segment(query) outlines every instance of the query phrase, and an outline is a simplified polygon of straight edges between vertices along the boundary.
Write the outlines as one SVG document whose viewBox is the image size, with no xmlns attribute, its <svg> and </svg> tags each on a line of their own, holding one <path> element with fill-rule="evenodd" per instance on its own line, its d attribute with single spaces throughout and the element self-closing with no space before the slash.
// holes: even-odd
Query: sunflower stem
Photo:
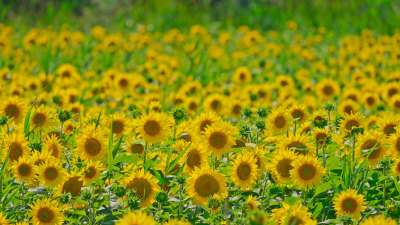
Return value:
<svg viewBox="0 0 400 225">
<path fill-rule="evenodd" d="M 178 216 L 180 216 L 182 212 L 182 195 L 183 185 L 181 184 L 179 184 L 180 188 L 179 193 L 179 203 Z"/>
<path fill-rule="evenodd" d="M 385 192 L 386 186 L 386 165 L 384 165 L 383 168 L 384 181 L 383 188 L 383 206 L 385 209 L 386 195 L 386 190 Z"/>
<path fill-rule="evenodd" d="M 307 196 L 308 192 L 307 194 L 308 190 L 306 187 L 303 192 L 304 196 L 304 200 L 303 205 L 306 206 L 307 206 Z"/>
<path fill-rule="evenodd" d="M 325 148 L 326 148 L 325 145 L 322 149 L 323 163 L 323 167 L 327 166 L 326 165 L 326 161 Z"/>
</svg>

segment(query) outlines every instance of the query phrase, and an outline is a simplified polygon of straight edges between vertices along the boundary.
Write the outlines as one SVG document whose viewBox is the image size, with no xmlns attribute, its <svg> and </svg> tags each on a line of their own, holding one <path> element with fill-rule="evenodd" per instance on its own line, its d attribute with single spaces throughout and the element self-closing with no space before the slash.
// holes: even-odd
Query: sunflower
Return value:
<svg viewBox="0 0 400 225">
<path fill-rule="evenodd" d="M 170 115 L 162 112 L 160 113 L 154 112 L 150 112 L 150 113 L 142 116 L 136 121 L 135 125 L 137 126 L 136 130 L 140 133 L 144 140 L 151 144 L 153 143 L 162 142 L 166 140 L 172 133 L 172 127 L 174 123 L 174 118 Z"/>
<path fill-rule="evenodd" d="M 280 149 L 276 151 L 275 151 L 272 159 L 268 165 L 268 167 L 271 171 L 274 176 L 274 177 L 278 183 L 283 185 L 291 180 L 290 172 L 293 168 L 292 163 L 297 157 L 297 156 L 293 150 L 284 149 Z"/>
<path fill-rule="evenodd" d="M 256 160 L 256 164 L 260 173 L 261 174 L 266 168 L 266 159 L 265 157 L 266 151 L 262 148 L 258 146 L 253 146 L 255 147 L 250 146 L 246 148 L 246 153 L 244 154 L 251 154 Z"/>
<path fill-rule="evenodd" d="M 211 112 L 207 113 L 203 113 L 196 117 L 193 123 L 193 130 L 199 135 L 203 135 L 206 128 L 216 122 L 220 120 L 220 119 L 215 113 Z"/>
<path fill-rule="evenodd" d="M 303 154 L 301 155 L 309 154 L 314 155 L 316 154 L 315 150 L 311 147 L 309 142 L 308 139 L 309 137 L 305 135 L 295 134 L 296 135 L 291 134 L 290 133 L 288 137 L 283 137 L 280 139 L 280 143 L 277 145 L 282 149 L 289 149 L 294 150 L 296 154 Z"/>
<path fill-rule="evenodd" d="M 200 168 L 207 165 L 208 156 L 209 156 L 202 145 L 198 143 L 192 143 L 187 150 L 182 158 L 186 163 L 185 162 L 184 170 L 183 170 L 185 174 L 191 174 L 196 168 Z"/>
<path fill-rule="evenodd" d="M 382 216 L 370 216 L 365 219 L 364 220 L 364 221 L 359 224 L 362 225 L 395 225 L 397 224 L 395 220 L 390 218 L 386 218 Z"/>
<path fill-rule="evenodd" d="M 387 150 L 385 138 L 385 134 L 379 131 L 368 131 L 363 134 L 358 136 L 357 137 L 357 141 L 358 145 L 356 149 L 356 152 L 361 155 L 368 153 L 368 160 L 371 167 L 375 166 L 385 155 Z"/>
<path fill-rule="evenodd" d="M 82 167 L 83 173 L 83 177 L 82 175 L 83 182 L 85 186 L 89 186 L 92 183 L 99 177 L 101 176 L 102 172 L 104 169 L 100 162 L 95 162 L 89 161 L 83 169 Z"/>
<path fill-rule="evenodd" d="M 252 75 L 250 71 L 247 67 L 243 66 L 238 68 L 237 68 L 234 73 L 232 79 L 233 82 L 236 82 L 241 84 L 245 84 L 250 82 L 252 78 Z"/>
<path fill-rule="evenodd" d="M 111 121 L 112 123 L 112 132 L 118 137 L 120 137 L 126 132 L 127 128 L 127 124 L 128 118 L 123 114 L 119 113 L 117 114 L 113 114 L 113 115 L 108 117 L 106 124 L 107 124 L 108 128 L 111 128 Z"/>
<path fill-rule="evenodd" d="M 36 201 L 31 207 L 31 210 L 29 214 L 32 218 L 31 222 L 35 225 L 62 225 L 64 220 L 64 217 L 59 207 L 59 203 L 48 198 L 44 198 L 46 199 L 41 199 Z"/>
<path fill-rule="evenodd" d="M 317 93 L 317 95 L 324 99 L 330 100 L 334 95 L 335 96 L 340 92 L 340 88 L 339 84 L 335 81 L 331 79 L 324 79 L 318 83 L 316 87 L 318 95 Z"/>
<path fill-rule="evenodd" d="M 257 160 L 249 154 L 241 154 L 234 160 L 233 165 L 231 168 L 232 172 L 232 178 L 235 184 L 238 188 L 248 190 L 252 188 L 252 184 L 256 181 L 258 174 L 258 167 L 256 164 Z"/>
<path fill-rule="evenodd" d="M 267 125 L 269 125 L 272 130 L 276 132 L 281 132 L 285 131 L 290 127 L 291 123 L 291 117 L 289 113 L 283 108 L 279 107 L 272 110 L 272 112 L 268 115 L 267 120 Z"/>
<path fill-rule="evenodd" d="M 131 189 L 135 190 L 137 195 L 141 200 L 141 205 L 142 207 L 146 207 L 150 204 L 154 202 L 154 197 L 155 195 L 159 190 L 160 189 L 157 183 L 157 181 L 151 174 L 147 173 L 143 170 L 143 169 L 131 172 L 129 176 L 124 178 L 122 182 L 122 183 L 127 189 Z"/>
<path fill-rule="evenodd" d="M 396 159 L 392 167 L 392 172 L 393 172 L 395 176 L 400 176 L 400 158 L 398 159 Z"/>
<path fill-rule="evenodd" d="M 208 199 L 207 206 L 213 214 L 214 213 L 218 213 L 220 212 L 222 207 L 222 203 L 220 197 L 218 195 L 214 194 L 213 196 Z"/>
<path fill-rule="evenodd" d="M 362 100 L 364 107 L 368 109 L 372 109 L 379 105 L 379 97 L 376 93 L 370 92 L 366 92 L 368 93 L 363 94 Z"/>
<path fill-rule="evenodd" d="M 308 155 L 306 156 L 300 156 L 292 163 L 293 169 L 289 171 L 292 178 L 297 185 L 302 188 L 311 188 L 320 183 L 322 179 L 322 177 L 325 173 L 326 169 L 322 167 L 321 163 L 317 158 L 313 156 Z"/>
<path fill-rule="evenodd" d="M 326 129 L 316 128 L 316 130 L 312 132 L 313 134 L 313 138 L 315 142 L 318 146 L 325 146 L 326 142 L 327 143 L 329 136 L 329 134 L 327 130 Z"/>
<path fill-rule="evenodd" d="M 172 149 L 179 153 L 179 152 L 183 152 L 188 146 L 189 144 L 190 143 L 185 140 L 181 139 L 176 141 L 175 141 L 173 145 L 172 144 Z"/>
<path fill-rule="evenodd" d="M 2 224 L 6 225 L 10 223 L 10 219 L 9 221 L 6 217 L 3 213 L 4 212 L 0 212 L 0 224 Z"/>
<path fill-rule="evenodd" d="M 58 191 L 56 195 L 60 195 L 63 193 L 67 193 L 71 194 L 72 197 L 75 197 L 80 196 L 81 192 L 81 188 L 82 188 L 84 183 L 82 178 L 81 175 L 78 174 L 73 172 L 73 173 L 67 175 L 63 182 L 57 187 Z"/>
<path fill-rule="evenodd" d="M 355 219 L 357 219 L 361 218 L 361 212 L 364 212 L 366 208 L 365 205 L 365 200 L 363 195 L 359 194 L 354 190 L 353 189 L 349 189 L 346 191 L 344 191 L 338 195 L 338 196 L 333 199 L 334 207 L 338 216 L 341 215 L 349 214 L 351 216 Z"/>
<path fill-rule="evenodd" d="M 354 104 L 356 103 L 352 100 L 345 100 L 339 104 L 338 108 L 338 112 L 342 114 L 349 114 L 358 112 L 359 108 L 358 104 Z"/>
<path fill-rule="evenodd" d="M 226 96 L 225 96 L 221 94 L 210 94 L 212 95 L 208 95 L 204 100 L 203 105 L 204 111 L 209 112 L 214 112 L 219 115 L 225 114 L 224 113 L 226 109 L 226 103 L 227 101 Z"/>
<path fill-rule="evenodd" d="M 157 223 L 154 218 L 141 211 L 137 211 L 137 212 L 132 211 L 124 215 L 117 221 L 116 221 L 115 225 L 134 225 L 132 224 L 139 225 L 157 225 Z"/>
<path fill-rule="evenodd" d="M 18 160 L 19 158 L 29 154 L 28 142 L 27 142 L 24 134 L 19 132 L 13 132 L 4 136 L 4 148 L 2 152 L 2 161 L 5 161 L 6 158 L 9 151 L 9 154 L 8 163 L 12 163 Z"/>
<path fill-rule="evenodd" d="M 297 124 L 301 124 L 305 122 L 307 118 L 307 112 L 305 106 L 296 104 L 291 106 L 290 107 L 288 110 L 290 114 L 293 119 Z"/>
<path fill-rule="evenodd" d="M 346 114 L 344 115 L 344 119 L 341 121 L 340 128 L 342 132 L 347 133 L 348 133 L 354 130 L 354 129 L 363 128 L 364 118 L 361 114 L 357 113 L 356 114 L 350 113 L 352 114 Z"/>
<path fill-rule="evenodd" d="M 27 156 L 22 156 L 24 157 L 20 157 L 17 161 L 16 160 L 11 168 L 13 173 L 16 177 L 18 180 L 31 181 L 35 178 L 37 167 L 34 163 L 33 159 L 31 157 Z"/>
<path fill-rule="evenodd" d="M 54 160 L 50 161 L 50 160 L 43 163 L 45 164 L 40 165 L 38 169 L 38 173 L 37 178 L 41 184 L 45 186 L 50 188 L 54 188 L 61 184 L 65 179 L 67 174 L 65 170 L 61 165 L 61 164 L 58 160 Z"/>
<path fill-rule="evenodd" d="M 387 142 L 391 145 L 390 150 L 390 155 L 394 158 L 400 158 L 400 129 L 398 128 L 397 128 L 395 133 L 391 134 L 388 139 Z"/>
<path fill-rule="evenodd" d="M 207 167 L 200 168 L 196 168 L 195 170 L 188 179 L 187 184 L 188 182 L 188 188 L 187 190 L 189 197 L 194 199 L 194 203 L 200 205 L 205 205 L 209 197 L 216 195 L 222 199 L 227 195 L 227 191 L 225 185 L 224 178 L 222 174 Z"/>
<path fill-rule="evenodd" d="M 260 204 L 260 202 L 258 202 L 256 197 L 254 197 L 251 195 L 250 194 L 246 200 L 246 205 L 248 209 L 253 210 L 257 209 Z"/>
<path fill-rule="evenodd" d="M 184 107 L 186 111 L 190 114 L 196 114 L 197 111 L 199 107 L 200 103 L 200 99 L 197 97 L 189 97 L 185 99 L 184 103 Z"/>
<path fill-rule="evenodd" d="M 31 124 L 32 128 L 36 128 L 37 127 L 42 129 L 46 127 L 53 121 L 53 111 L 43 105 L 42 105 L 40 106 L 34 110 L 31 119 Z"/>
<path fill-rule="evenodd" d="M 105 139 L 105 135 L 103 131 L 99 128 L 96 129 L 94 126 L 87 126 L 83 131 L 83 133 L 77 139 L 78 152 L 80 157 L 86 160 L 91 160 L 96 161 L 104 159 L 104 158 L 107 154 L 107 148 L 106 144 L 107 142 Z"/>
<path fill-rule="evenodd" d="M 127 154 L 134 154 L 143 155 L 144 153 L 145 146 L 141 140 L 137 140 L 133 138 L 130 138 L 130 139 L 126 141 L 126 145 L 125 148 L 127 152 Z"/>
<path fill-rule="evenodd" d="M 51 154 L 51 155 L 59 159 L 63 158 L 64 154 L 64 149 L 60 142 L 59 138 L 55 135 L 51 134 L 52 135 L 47 136 L 45 141 L 44 142 L 44 149 L 52 153 Z"/>
<path fill-rule="evenodd" d="M 300 201 L 298 201 L 290 205 L 284 202 L 282 202 L 282 208 L 272 209 L 273 214 L 271 219 L 277 223 L 275 224 L 282 225 L 309 225 L 307 224 L 313 225 L 317 223 L 311 219 L 311 215 L 312 216 L 310 212 L 308 212 L 308 208 L 302 205 Z"/>
<path fill-rule="evenodd" d="M 9 118 L 12 118 L 15 122 L 19 123 L 20 122 L 24 119 L 26 108 L 26 106 L 23 100 L 24 99 L 22 99 L 18 97 L 14 96 L 8 98 L 3 101 L 2 102 L 0 106 L 0 113 L 5 115 Z"/>
<path fill-rule="evenodd" d="M 397 127 L 399 123 L 400 125 L 400 116 L 392 113 L 390 112 L 386 112 L 382 114 L 380 118 L 377 122 L 377 124 L 379 128 L 379 130 L 383 132 L 388 136 L 395 133 Z"/>
<path fill-rule="evenodd" d="M 376 115 L 371 115 L 367 118 L 367 122 L 366 120 L 365 125 L 366 129 L 371 130 L 375 130 L 377 127 L 377 122 L 379 119 L 380 118 Z"/>
<path fill-rule="evenodd" d="M 236 143 L 234 136 L 236 136 L 238 133 L 235 127 L 228 123 L 223 121 L 218 122 L 214 123 L 206 128 L 204 132 L 204 136 L 202 136 L 202 143 L 208 151 L 213 153 L 216 157 L 221 158 L 223 154 L 228 153 Z"/>
</svg>

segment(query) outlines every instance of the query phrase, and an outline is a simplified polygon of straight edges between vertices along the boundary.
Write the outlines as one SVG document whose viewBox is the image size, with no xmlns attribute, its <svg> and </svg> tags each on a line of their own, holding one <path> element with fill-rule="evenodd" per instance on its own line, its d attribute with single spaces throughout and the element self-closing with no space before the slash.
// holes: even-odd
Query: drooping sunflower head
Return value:
<svg viewBox="0 0 400 225">
<path fill-rule="evenodd" d="M 204 136 L 202 136 L 202 143 L 208 151 L 212 153 L 219 158 L 224 154 L 228 153 L 234 145 L 235 145 L 236 141 L 234 137 L 238 134 L 236 127 L 226 122 L 222 121 L 218 121 L 206 128 L 204 132 Z"/>
<path fill-rule="evenodd" d="M 154 197 L 155 195 L 159 190 L 160 189 L 157 183 L 157 181 L 151 174 L 147 173 L 145 173 L 142 169 L 140 170 L 132 171 L 129 175 L 128 177 L 124 178 L 122 182 L 125 186 L 126 188 L 130 190 L 131 189 L 136 191 L 136 195 L 141 199 L 141 205 L 142 207 L 146 207 L 150 204 L 154 202 Z"/>
<path fill-rule="evenodd" d="M 14 175 L 18 180 L 31 181 L 34 179 L 37 171 L 37 167 L 34 163 L 33 159 L 29 156 L 22 156 L 24 157 L 20 157 L 17 161 L 16 160 L 11 168 Z"/>
<path fill-rule="evenodd" d="M 290 171 L 293 169 L 292 163 L 297 157 L 294 151 L 293 150 L 285 149 L 280 149 L 276 151 L 275 150 L 273 157 L 268 165 L 269 170 L 273 173 L 274 177 L 279 184 L 282 185 L 286 185 L 285 183 L 289 182 L 291 179 Z"/>
<path fill-rule="evenodd" d="M 38 224 L 42 225 L 47 224 L 58 225 L 62 225 L 64 220 L 64 217 L 62 213 L 61 214 L 61 209 L 58 207 L 59 203 L 48 198 L 44 198 L 46 199 L 41 199 L 36 201 L 31 207 L 31 210 L 29 214 L 32 219 L 33 220 L 31 220 L 33 224 Z"/>
<path fill-rule="evenodd" d="M 133 211 L 130 212 L 122 216 L 115 224 L 116 225 L 140 225 L 144 224 L 149 225 L 156 225 L 157 223 L 153 217 L 148 215 L 144 212 L 140 211 L 135 212 Z"/>
<path fill-rule="evenodd" d="M 231 168 L 232 172 L 232 177 L 234 182 L 237 187 L 243 190 L 246 190 L 251 189 L 253 184 L 255 183 L 259 173 L 257 164 L 256 163 L 257 161 L 252 155 L 248 154 L 241 154 L 234 160 L 233 165 Z"/>
<path fill-rule="evenodd" d="M 44 142 L 44 148 L 51 153 L 52 156 L 59 159 L 63 157 L 64 155 L 64 148 L 61 144 L 59 138 L 55 135 L 52 134 L 52 135 L 47 136 Z"/>
<path fill-rule="evenodd" d="M 141 116 L 136 122 L 137 130 L 139 134 L 143 137 L 144 141 L 146 141 L 151 144 L 154 143 L 161 142 L 165 141 L 172 132 L 172 127 L 174 123 L 174 119 L 171 115 L 161 112 L 162 113 L 153 112 L 149 112 L 151 113 Z"/>
<path fill-rule="evenodd" d="M 301 188 L 311 188 L 320 183 L 322 179 L 322 177 L 325 173 L 326 169 L 322 167 L 321 162 L 314 156 L 308 155 L 306 156 L 299 156 L 296 160 L 292 162 L 293 169 L 290 170 L 290 174 L 295 183 L 296 184 Z"/>
<path fill-rule="evenodd" d="M 344 191 L 337 196 L 333 201 L 335 210 L 337 215 L 345 215 L 347 214 L 351 216 L 355 219 L 357 219 L 361 218 L 361 212 L 364 212 L 366 208 L 365 205 L 365 200 L 363 195 L 359 194 L 354 190 L 353 189 L 349 189 L 346 191 Z"/>
<path fill-rule="evenodd" d="M 207 167 L 203 167 L 201 168 L 196 168 L 194 172 L 193 172 L 188 180 L 188 188 L 187 190 L 189 197 L 194 199 L 194 203 L 200 205 L 205 205 L 209 197 L 216 195 L 223 199 L 226 196 L 227 192 L 225 185 L 224 178 L 222 174 Z"/>
<path fill-rule="evenodd" d="M 272 110 L 272 112 L 268 115 L 267 120 L 267 125 L 273 130 L 278 133 L 278 132 L 282 132 L 287 130 L 290 127 L 291 123 L 292 120 L 290 115 L 286 109 L 279 107 L 281 108 L 276 108 Z"/>
</svg>

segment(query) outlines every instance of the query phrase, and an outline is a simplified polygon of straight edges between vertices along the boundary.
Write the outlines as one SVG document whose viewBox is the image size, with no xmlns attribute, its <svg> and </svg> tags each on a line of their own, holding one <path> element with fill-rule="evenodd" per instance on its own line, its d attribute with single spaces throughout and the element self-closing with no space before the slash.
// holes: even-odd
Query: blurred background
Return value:
<svg viewBox="0 0 400 225">
<path fill-rule="evenodd" d="M 161 31 L 173 28 L 186 28 L 196 24 L 202 24 L 210 29 L 219 28 L 237 27 L 243 25 L 262 30 L 279 29 L 285 26 L 285 21 L 292 20 L 299 24 L 299 29 L 310 27 L 316 27 L 323 26 L 338 33 L 358 33 L 365 28 L 369 28 L 379 32 L 391 34 L 395 29 L 400 27 L 400 0 L 315 0 L 311 1 L 299 0 L 257 0 L 165 0 L 59 0 L 55 1 L 45 0 L 0 0 L 0 22 L 22 29 L 28 29 L 33 26 L 39 27 L 54 26 L 56 29 L 66 23 L 71 28 L 88 30 L 95 25 L 105 26 L 109 31 L 123 31 L 131 29 L 141 24 L 146 24 L 151 29 Z"/>
</svg>

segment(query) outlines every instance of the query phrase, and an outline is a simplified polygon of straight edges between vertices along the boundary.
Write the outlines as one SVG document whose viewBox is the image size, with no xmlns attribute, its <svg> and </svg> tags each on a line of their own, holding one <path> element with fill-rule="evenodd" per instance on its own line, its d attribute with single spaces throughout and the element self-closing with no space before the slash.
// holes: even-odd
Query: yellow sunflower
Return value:
<svg viewBox="0 0 400 225">
<path fill-rule="evenodd" d="M 247 67 L 243 66 L 238 68 L 237 68 L 234 73 L 232 79 L 233 82 L 236 82 L 242 84 L 249 83 L 251 81 L 252 77 L 252 75 L 250 71 Z"/>
<path fill-rule="evenodd" d="M 383 132 L 388 136 L 395 133 L 396 131 L 396 129 L 400 123 L 400 116 L 396 114 L 390 112 L 387 112 L 383 113 L 378 121 L 377 120 L 378 129 Z"/>
<path fill-rule="evenodd" d="M 385 216 L 368 216 L 364 221 L 359 224 L 362 225 L 397 225 L 397 223 L 394 219 L 388 218 L 383 217 Z"/>
<path fill-rule="evenodd" d="M 198 143 L 192 143 L 187 150 L 182 158 L 183 162 L 186 162 L 184 168 L 183 172 L 186 174 L 191 174 L 196 168 L 200 168 L 203 166 L 207 166 L 209 153 L 207 153 L 202 145 Z"/>
<path fill-rule="evenodd" d="M 73 172 L 73 173 L 67 175 L 63 182 L 57 187 L 58 191 L 56 194 L 56 195 L 60 195 L 63 193 L 67 193 L 71 194 L 72 197 L 75 197 L 80 196 L 81 192 L 81 188 L 82 188 L 84 183 L 82 178 L 81 175 L 78 174 Z"/>
<path fill-rule="evenodd" d="M 267 125 L 274 131 L 278 133 L 279 132 L 283 132 L 287 130 L 290 127 L 292 119 L 288 111 L 283 108 L 279 107 L 272 110 L 272 112 L 268 115 L 267 120 Z"/>
<path fill-rule="evenodd" d="M 64 148 L 61 144 L 59 138 L 55 135 L 51 135 L 47 136 L 44 142 L 44 149 L 52 153 L 51 154 L 51 155 L 59 159 L 63 158 L 64 154 Z"/>
<path fill-rule="evenodd" d="M 297 124 L 301 124 L 305 122 L 307 119 L 307 114 L 306 107 L 302 105 L 296 104 L 294 105 L 292 105 L 288 110 L 290 114 L 293 119 Z"/>
<path fill-rule="evenodd" d="M 289 134 L 289 136 L 280 138 L 280 143 L 277 145 L 282 149 L 289 149 L 294 150 L 296 154 L 306 155 L 307 154 L 315 155 L 316 154 L 315 149 L 311 147 L 311 145 L 308 140 L 309 137 L 305 135 L 295 134 L 297 135 Z"/>
<path fill-rule="evenodd" d="M 325 145 L 327 142 L 329 137 L 329 133 L 326 129 L 316 128 L 315 131 L 312 132 L 313 136 L 313 139 L 318 146 L 325 146 Z"/>
<path fill-rule="evenodd" d="M 260 202 L 258 202 L 256 197 L 254 197 L 251 195 L 250 194 L 246 200 L 246 205 L 248 209 L 253 210 L 257 209 L 260 204 Z"/>
<path fill-rule="evenodd" d="M 211 169 L 207 167 L 202 167 L 201 169 L 197 168 L 195 170 L 188 179 L 187 184 L 188 182 L 188 187 L 187 192 L 190 198 L 194 198 L 194 204 L 203 205 L 207 202 L 208 198 L 216 194 L 219 198 L 223 198 L 228 194 L 226 189 L 223 175 L 218 172 Z"/>
<path fill-rule="evenodd" d="M 20 157 L 17 161 L 16 160 L 11 168 L 14 175 L 18 180 L 31 181 L 35 178 L 37 167 L 34 163 L 33 159 L 29 156 L 22 156 L 24 157 Z"/>
<path fill-rule="evenodd" d="M 77 139 L 78 153 L 80 157 L 86 160 L 91 160 L 96 161 L 104 159 L 107 154 L 107 141 L 105 138 L 105 132 L 98 127 L 97 129 L 93 126 L 87 126 L 80 135 Z"/>
<path fill-rule="evenodd" d="M 280 208 L 274 209 L 272 210 L 273 214 L 271 218 L 276 224 L 281 225 L 300 225 L 304 224 L 304 225 L 308 224 L 313 225 L 317 223 L 311 219 L 312 213 L 308 212 L 308 208 L 302 205 L 300 201 L 298 201 L 290 205 L 284 202 L 282 202 L 282 207 Z"/>
<path fill-rule="evenodd" d="M 122 183 L 127 189 L 131 189 L 135 190 L 137 195 L 141 200 L 141 205 L 142 207 L 146 207 L 150 204 L 154 202 L 154 197 L 155 195 L 159 190 L 160 189 L 157 183 L 157 181 L 151 174 L 147 173 L 146 174 L 142 168 L 141 170 L 133 171 L 129 174 L 129 176 L 124 178 L 122 182 Z"/>
<path fill-rule="evenodd" d="M 322 179 L 322 177 L 325 173 L 326 169 L 322 167 L 321 163 L 317 158 L 313 156 L 308 155 L 306 156 L 299 156 L 296 160 L 292 162 L 293 169 L 291 171 L 290 169 L 290 174 L 295 183 L 296 184 L 301 188 L 311 188 L 320 183 Z"/>
<path fill-rule="evenodd" d="M 174 120 L 172 116 L 163 112 L 159 113 L 155 112 L 150 112 L 150 113 L 142 116 L 136 121 L 135 125 L 137 126 L 136 131 L 142 136 L 144 141 L 146 141 L 151 144 L 153 143 L 162 142 L 166 140 L 172 133 L 172 127 L 174 123 Z"/>
<path fill-rule="evenodd" d="M 235 137 L 238 133 L 235 127 L 228 123 L 223 121 L 218 122 L 214 123 L 206 128 L 204 132 L 204 136 L 202 136 L 202 143 L 209 152 L 213 153 L 216 157 L 221 158 L 223 154 L 225 154 L 229 152 L 236 143 Z"/>
<path fill-rule="evenodd" d="M 344 115 L 344 119 L 341 121 L 340 128 L 342 132 L 346 133 L 350 132 L 355 129 L 364 127 L 363 126 L 364 121 L 364 117 L 361 114 L 357 113 L 356 114 L 350 113 L 352 114 L 346 114 Z"/>
<path fill-rule="evenodd" d="M 363 195 L 359 194 L 354 190 L 353 189 L 349 189 L 346 191 L 344 191 L 338 195 L 338 196 L 333 199 L 334 207 L 338 216 L 340 215 L 344 215 L 348 214 L 354 218 L 354 219 L 358 219 L 361 218 L 361 212 L 364 212 L 366 208 L 365 205 L 365 200 Z"/>
<path fill-rule="evenodd" d="M 34 110 L 32 110 L 31 123 L 31 127 L 34 128 L 40 128 L 42 129 L 48 126 L 54 120 L 53 115 L 54 117 L 54 113 L 50 108 L 43 106 L 45 105 L 42 105 L 40 106 Z"/>
<path fill-rule="evenodd" d="M 395 176 L 400 176 L 400 158 L 396 160 L 395 161 L 392 167 L 392 171 Z"/>
<path fill-rule="evenodd" d="M 241 189 L 248 190 L 252 188 L 252 184 L 256 181 L 258 174 L 258 167 L 256 164 L 257 160 L 249 154 L 241 154 L 234 160 L 233 165 L 231 168 L 232 172 L 232 178 L 236 186 Z"/>
<path fill-rule="evenodd" d="M 83 174 L 82 178 L 85 186 L 90 186 L 90 184 L 94 182 L 97 178 L 101 176 L 102 172 L 104 169 L 101 163 L 97 161 L 98 162 L 95 162 L 89 161 L 83 169 Z"/>
<path fill-rule="evenodd" d="M 141 140 L 137 140 L 134 138 L 129 138 L 126 142 L 126 146 L 124 146 L 127 152 L 127 154 L 134 154 L 143 155 L 145 147 L 142 141 Z"/>
<path fill-rule="evenodd" d="M 60 162 L 57 160 L 53 160 L 51 161 L 47 161 L 43 164 L 39 166 L 38 171 L 37 179 L 39 180 L 40 184 L 50 188 L 54 188 L 61 184 L 65 179 L 67 175 L 66 170 L 62 167 Z"/>
<path fill-rule="evenodd" d="M 260 175 L 266 168 L 266 158 L 265 156 L 266 152 L 262 147 L 256 146 L 254 147 L 250 146 L 248 147 L 247 147 L 245 155 L 246 154 L 251 154 L 256 160 L 256 164 L 259 170 L 258 169 Z"/>
<path fill-rule="evenodd" d="M 137 212 L 132 211 L 124 215 L 117 221 L 116 221 L 115 225 L 134 225 L 132 224 L 139 225 L 157 225 L 157 223 L 154 218 L 141 211 L 137 211 Z"/>
<path fill-rule="evenodd" d="M 284 149 L 280 149 L 276 151 L 275 151 L 271 160 L 269 164 L 268 163 L 268 167 L 271 171 L 279 184 L 283 185 L 291 180 L 291 177 L 290 172 L 293 168 L 292 163 L 297 157 L 297 156 L 293 150 Z"/>
<path fill-rule="evenodd" d="M 340 88 L 339 84 L 335 81 L 331 79 L 324 79 L 318 83 L 316 87 L 318 95 L 317 93 L 317 95 L 324 99 L 326 99 L 328 100 L 339 94 L 340 90 Z"/>
<path fill-rule="evenodd" d="M 195 132 L 195 133 L 199 135 L 203 135 L 206 128 L 216 122 L 220 120 L 220 119 L 215 113 L 211 112 L 207 113 L 203 113 L 196 117 L 193 123 L 193 129 Z"/>
<path fill-rule="evenodd" d="M 121 113 L 117 113 L 119 114 L 113 114 L 112 116 L 108 116 L 106 123 L 109 129 L 111 126 L 111 121 L 112 123 L 112 132 L 118 137 L 119 137 L 125 133 L 127 129 L 127 121 L 129 121 L 127 117 L 123 114 Z"/>
<path fill-rule="evenodd" d="M 2 153 L 2 159 L 4 162 L 6 158 L 9 151 L 9 155 L 8 162 L 10 164 L 16 161 L 21 157 L 28 155 L 30 150 L 28 146 L 28 142 L 27 142 L 24 134 L 19 132 L 12 132 L 12 133 L 5 135 L 4 142 L 4 147 Z"/>
<path fill-rule="evenodd" d="M 379 101 L 380 101 L 378 94 L 371 92 L 366 92 L 368 93 L 364 93 L 362 98 L 364 107 L 371 110 L 372 109 L 373 109 L 379 105 Z"/>
<path fill-rule="evenodd" d="M 338 105 L 338 112 L 342 114 L 349 114 L 353 113 L 353 114 L 359 111 L 359 105 L 357 104 L 352 100 L 348 100 L 350 99 L 346 100 L 345 100 Z"/>
<path fill-rule="evenodd" d="M 35 225 L 62 225 L 64 221 L 64 216 L 61 212 L 61 210 L 58 205 L 59 205 L 59 203 L 48 198 L 44 198 L 46 199 L 41 199 L 36 201 L 31 207 L 31 210 L 29 214 L 32 218 L 31 222 Z"/>
<path fill-rule="evenodd" d="M 204 111 L 209 112 L 215 112 L 215 113 L 220 115 L 224 114 L 224 113 L 226 109 L 226 103 L 227 101 L 226 96 L 225 96 L 221 94 L 210 94 L 212 95 L 208 95 L 204 100 L 203 105 Z"/>
<path fill-rule="evenodd" d="M 368 156 L 368 160 L 371 167 L 375 166 L 385 155 L 387 150 L 385 138 L 385 134 L 379 131 L 365 131 L 364 134 L 357 136 L 357 145 L 356 152 L 361 155 L 362 154 L 370 154 L 366 156 Z"/>
<path fill-rule="evenodd" d="M 0 212 L 0 224 L 2 224 L 6 225 L 10 223 L 10 219 L 9 221 L 6 217 L 3 213 L 4 212 Z"/>
<path fill-rule="evenodd" d="M 2 102 L 0 106 L 0 113 L 7 116 L 8 118 L 12 118 L 14 121 L 18 123 L 22 121 L 25 117 L 26 105 L 22 99 L 18 97 L 14 96 L 8 98 L 3 101 Z"/>
</svg>

